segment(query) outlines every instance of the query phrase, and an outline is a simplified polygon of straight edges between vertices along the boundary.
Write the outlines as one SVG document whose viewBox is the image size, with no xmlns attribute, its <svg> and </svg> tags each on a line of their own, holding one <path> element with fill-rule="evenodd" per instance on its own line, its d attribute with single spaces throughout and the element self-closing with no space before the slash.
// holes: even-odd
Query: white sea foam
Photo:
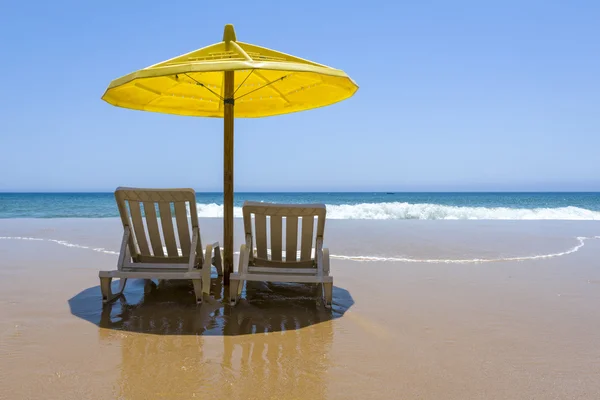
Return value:
<svg viewBox="0 0 600 400">
<path fill-rule="evenodd" d="M 416 259 L 404 257 L 386 257 L 364 256 L 353 256 L 331 255 L 331 258 L 356 261 L 369 262 L 379 261 L 388 262 L 422 263 L 435 263 L 458 264 L 470 264 L 481 263 L 522 261 L 544 259 L 559 257 L 574 253 L 581 249 L 585 244 L 586 240 L 600 239 L 600 236 L 594 236 L 590 237 L 576 237 L 578 244 L 564 251 L 560 252 L 527 256 L 510 257 L 481 259 L 477 258 L 469 259 Z"/>
<path fill-rule="evenodd" d="M 36 241 L 42 241 L 54 243 L 67 247 L 74 248 L 91 250 L 97 252 L 101 253 L 114 255 L 118 255 L 118 252 L 110 250 L 103 248 L 74 244 L 67 241 L 61 240 L 43 238 L 25 237 L 1 237 L 0 235 L 0 240 L 13 240 Z"/>
<path fill-rule="evenodd" d="M 198 216 L 202 218 L 223 218 L 223 206 L 218 204 L 213 203 L 209 204 L 205 204 L 197 203 Z M 234 217 L 239 218 L 243 217 L 242 211 L 242 207 L 234 207 Z"/>
<path fill-rule="evenodd" d="M 475 264 L 482 263 L 523 261 L 532 260 L 546 259 L 564 256 L 574 253 L 582 248 L 587 240 L 600 239 L 600 236 L 591 236 L 589 237 L 576 237 L 577 244 L 569 249 L 559 252 L 527 256 L 523 256 L 480 259 L 482 258 L 462 259 L 420 259 L 405 257 L 389 257 L 367 256 L 351 256 L 330 254 L 331 259 L 346 260 L 360 262 L 390 262 L 413 263 L 448 264 Z M 118 252 L 102 248 L 75 244 L 62 240 L 28 237 L 5 237 L 0 237 L 0 240 L 45 241 L 72 248 L 85 249 L 105 254 L 114 255 L 118 255 Z"/>
<path fill-rule="evenodd" d="M 327 205 L 327 219 L 361 219 L 366 220 L 375 219 L 382 220 L 405 219 L 436 220 L 600 220 L 600 212 L 572 206 L 556 208 L 514 208 L 498 207 L 494 208 L 482 207 L 463 207 L 434 204 L 413 204 L 402 202 L 389 202 L 385 203 L 366 203 L 351 205 Z M 199 217 L 223 217 L 223 206 L 214 204 L 197 204 Z M 234 215 L 237 219 L 242 217 L 242 207 L 234 207 Z"/>
</svg>

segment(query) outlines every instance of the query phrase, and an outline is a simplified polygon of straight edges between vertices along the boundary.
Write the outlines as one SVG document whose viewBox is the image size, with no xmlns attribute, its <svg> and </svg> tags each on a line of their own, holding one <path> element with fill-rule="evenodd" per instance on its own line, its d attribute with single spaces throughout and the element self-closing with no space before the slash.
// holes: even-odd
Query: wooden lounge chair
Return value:
<svg viewBox="0 0 600 400">
<path fill-rule="evenodd" d="M 119 188 L 114 192 L 123 225 L 124 231 L 116 270 L 99 272 L 103 302 L 109 302 L 120 296 L 123 291 L 128 278 L 169 280 L 174 279 L 187 279 L 192 280 L 197 303 L 201 303 L 203 296 L 209 296 L 211 265 L 215 264 L 219 276 L 223 275 L 219 242 L 207 246 L 203 255 L 197 211 L 195 193 L 193 189 L 153 189 Z M 113 294 L 111 288 L 112 278 L 120 278 L 120 285 L 118 293 Z M 176 217 L 172 217 L 172 205 Z M 191 219 L 191 236 L 189 221 Z"/>
<path fill-rule="evenodd" d="M 325 307 L 330 309 L 332 300 L 333 277 L 329 275 L 330 269 L 329 250 L 323 247 L 323 240 L 326 212 L 325 204 L 291 205 L 251 202 L 246 201 L 243 206 L 244 229 L 246 243 L 241 246 L 238 272 L 230 275 L 230 301 L 232 305 L 236 304 L 241 294 L 244 281 L 292 282 L 305 283 L 314 283 L 320 285 Z M 298 259 L 298 222 L 301 217 L 301 245 Z M 270 250 L 268 246 L 267 216 L 270 224 Z M 285 232 L 285 258 L 283 254 L 283 236 Z M 316 236 L 314 232 L 314 218 L 317 217 Z M 285 231 L 282 224 L 285 217 Z M 252 227 L 254 221 L 254 235 Z"/>
</svg>

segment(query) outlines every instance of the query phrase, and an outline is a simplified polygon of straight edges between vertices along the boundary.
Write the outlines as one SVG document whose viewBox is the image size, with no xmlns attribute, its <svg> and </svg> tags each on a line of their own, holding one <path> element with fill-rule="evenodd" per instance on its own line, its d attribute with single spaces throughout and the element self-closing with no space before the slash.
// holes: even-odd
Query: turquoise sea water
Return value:
<svg viewBox="0 0 600 400">
<path fill-rule="evenodd" d="M 235 216 L 241 216 L 241 206 L 245 200 L 284 203 L 323 203 L 327 205 L 328 218 L 339 219 L 502 219 L 509 220 L 532 219 L 591 220 L 600 220 L 600 193 L 399 193 L 235 193 Z M 112 193 L 0 193 L 0 218 L 94 218 L 117 217 L 118 211 Z M 199 217 L 222 217 L 222 193 L 202 193 L 196 194 Z"/>
</svg>

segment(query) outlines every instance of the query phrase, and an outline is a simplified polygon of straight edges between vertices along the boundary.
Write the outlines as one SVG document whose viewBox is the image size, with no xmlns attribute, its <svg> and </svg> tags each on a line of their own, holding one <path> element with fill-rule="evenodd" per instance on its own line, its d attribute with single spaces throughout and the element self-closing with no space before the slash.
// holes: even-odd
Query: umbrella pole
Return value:
<svg viewBox="0 0 600 400">
<path fill-rule="evenodd" d="M 225 100 L 224 109 L 224 228 L 223 226 L 224 238 L 223 244 L 224 252 L 224 284 L 229 286 L 229 281 L 230 275 L 233 271 L 233 247 L 234 243 L 233 238 L 234 231 L 233 227 L 234 221 L 233 211 L 234 207 L 234 191 L 233 184 L 234 162 L 234 104 L 233 100 L 234 90 L 234 71 L 224 71 L 224 96 Z"/>
</svg>

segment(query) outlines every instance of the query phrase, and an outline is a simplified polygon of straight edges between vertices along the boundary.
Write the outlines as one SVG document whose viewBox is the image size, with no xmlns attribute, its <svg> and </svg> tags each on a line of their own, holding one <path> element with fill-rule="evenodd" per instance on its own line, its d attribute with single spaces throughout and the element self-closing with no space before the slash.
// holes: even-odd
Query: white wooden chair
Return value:
<svg viewBox="0 0 600 400">
<path fill-rule="evenodd" d="M 333 277 L 329 275 L 330 269 L 329 250 L 323 247 L 323 238 L 326 214 L 326 207 L 322 204 L 293 205 L 251 202 L 246 201 L 243 206 L 244 229 L 246 243 L 241 246 L 238 271 L 230 275 L 230 302 L 234 306 L 239 299 L 245 281 L 291 282 L 306 283 L 314 283 L 320 285 L 325 307 L 330 309 L 332 300 Z M 300 251 L 298 255 L 298 234 L 300 217 L 301 222 Z M 283 253 L 284 231 L 285 233 L 285 258 Z M 314 233 L 315 217 L 317 218 L 316 234 Z M 267 228 L 267 219 L 269 219 L 270 233 Z M 285 218 L 285 231 L 282 225 Z M 252 227 L 254 221 L 254 235 Z"/>
<path fill-rule="evenodd" d="M 124 289 L 128 278 L 169 280 L 170 279 L 187 279 L 192 280 L 197 303 L 201 303 L 203 296 L 209 295 L 210 285 L 211 265 L 215 264 L 219 276 L 223 276 L 220 247 L 218 242 L 207 246 L 203 255 L 197 211 L 195 193 L 193 189 L 153 189 L 119 188 L 114 192 L 123 225 L 124 231 L 116 270 L 99 272 L 103 302 L 109 302 L 120 296 Z M 111 288 L 112 278 L 120 278 L 119 292 L 113 294 Z M 171 215 L 173 206 L 175 218 Z"/>
</svg>

